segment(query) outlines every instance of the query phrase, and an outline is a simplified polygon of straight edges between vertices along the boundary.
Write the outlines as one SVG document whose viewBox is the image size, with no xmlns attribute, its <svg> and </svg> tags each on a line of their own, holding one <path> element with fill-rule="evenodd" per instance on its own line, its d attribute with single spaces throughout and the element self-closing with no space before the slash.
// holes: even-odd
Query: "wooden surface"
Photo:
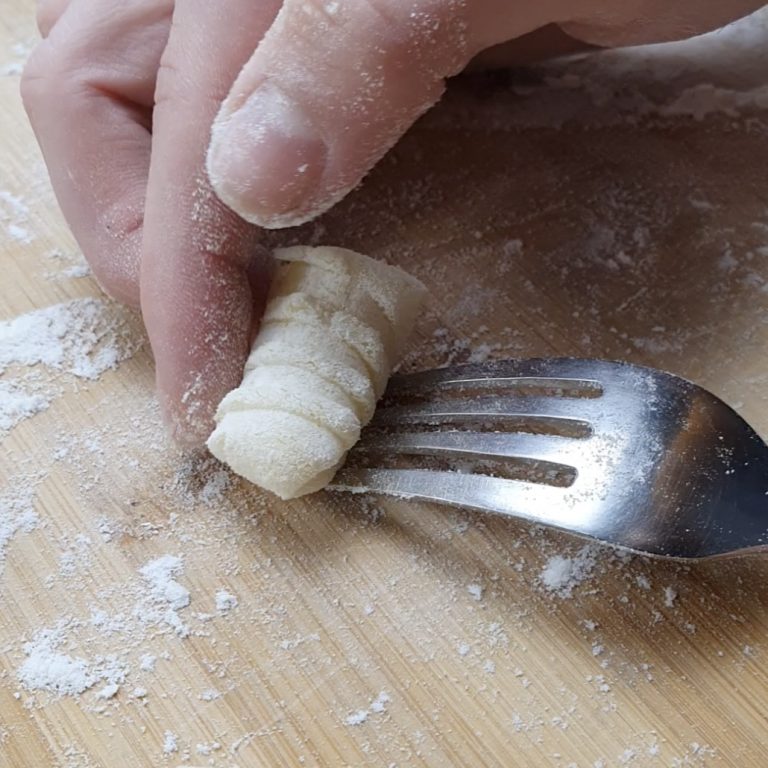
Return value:
<svg viewBox="0 0 768 768">
<path fill-rule="evenodd" d="M 155 766 L 713 766 L 763 767 L 768 733 L 768 557 L 684 566 L 586 550 L 580 542 L 514 522 L 430 506 L 320 494 L 306 501 L 281 504 L 227 476 L 212 462 L 187 460 L 165 443 L 153 403 L 151 358 L 146 347 L 92 383 L 40 367 L 41 384 L 58 388 L 49 408 L 0 437 L 0 482 L 5 495 L 28 488 L 40 522 L 9 537 L 0 566 L 0 766 L 73 768 Z M 515 81 L 504 77 L 457 83 L 440 109 L 419 124 L 361 189 L 320 223 L 272 239 L 346 245 L 400 263 L 425 280 L 434 295 L 407 364 L 415 368 L 469 358 L 574 354 L 626 359 L 669 369 L 704 384 L 739 409 L 763 435 L 768 435 L 768 187 L 768 127 L 759 113 L 637 121 L 606 104 L 590 126 L 573 119 L 559 128 L 549 114 L 580 95 L 566 89 L 516 96 Z M 18 98 L 18 47 L 34 38 L 31 0 L 5 0 L 0 26 L 0 187 L 25 201 L 30 242 L 7 233 L 13 216 L 0 217 L 0 321 L 73 298 L 101 295 L 91 278 L 66 276 L 78 253 L 55 206 Z M 57 651 L 94 667 L 113 653 L 127 672 L 115 696 L 100 700 L 103 679 L 77 697 L 24 689 L 18 677 L 26 642 L 57 626 L 63 642 Z M 184 557 L 178 581 L 190 591 L 191 603 L 177 614 L 191 632 L 185 639 L 142 613 L 147 593 L 138 569 L 166 553 Z M 541 569 L 558 554 L 593 568 L 567 597 L 545 589 Z M 238 598 L 237 607 L 216 611 L 215 594 L 223 588 Z M 140 324 L 117 306 L 111 315 L 125 319 L 140 342 Z M 155 669 L 141 669 L 144 654 L 157 655 Z"/>
</svg>

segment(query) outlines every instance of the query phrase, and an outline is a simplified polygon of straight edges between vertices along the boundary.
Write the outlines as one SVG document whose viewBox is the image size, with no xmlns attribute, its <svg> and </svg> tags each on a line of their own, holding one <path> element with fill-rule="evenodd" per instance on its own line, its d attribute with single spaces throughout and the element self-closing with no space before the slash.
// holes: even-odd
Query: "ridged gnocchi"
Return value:
<svg viewBox="0 0 768 768">
<path fill-rule="evenodd" d="M 425 298 L 426 290 L 419 281 L 401 270 L 347 249 L 297 246 L 276 251 L 275 255 L 281 262 L 274 280 L 262 324 L 247 361 L 242 384 L 223 399 L 216 414 L 217 426 L 207 442 L 212 453 L 245 478 L 287 500 L 315 491 L 328 484 L 372 416 Z"/>
</svg>

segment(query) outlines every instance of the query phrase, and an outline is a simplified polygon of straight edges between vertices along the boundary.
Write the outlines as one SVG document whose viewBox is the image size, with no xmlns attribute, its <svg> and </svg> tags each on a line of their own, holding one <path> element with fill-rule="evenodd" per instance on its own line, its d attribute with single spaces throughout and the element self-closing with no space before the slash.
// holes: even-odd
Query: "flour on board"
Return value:
<svg viewBox="0 0 768 768">
<path fill-rule="evenodd" d="M 144 342 L 129 325 L 127 312 L 102 299 L 86 298 L 72 300 L 26 313 L 0 323 L 0 405 L 0 436 L 23 420 L 48 409 L 51 403 L 62 391 L 54 379 L 43 380 L 37 368 L 41 367 L 73 376 L 77 379 L 96 380 L 106 371 L 132 356 Z"/>
<path fill-rule="evenodd" d="M 371 714 L 380 714 L 386 712 L 386 707 L 390 700 L 390 696 L 386 692 L 382 691 L 370 704 L 367 708 L 358 710 L 348 715 L 345 719 L 345 724 L 354 726 L 361 725 L 366 722 Z"/>
<path fill-rule="evenodd" d="M 546 563 L 540 574 L 539 579 L 543 587 L 548 591 L 560 597 L 567 598 L 571 597 L 574 589 L 590 576 L 596 564 L 599 547 L 588 543 L 574 557 L 568 557 L 558 554 L 551 556 Z"/>
</svg>

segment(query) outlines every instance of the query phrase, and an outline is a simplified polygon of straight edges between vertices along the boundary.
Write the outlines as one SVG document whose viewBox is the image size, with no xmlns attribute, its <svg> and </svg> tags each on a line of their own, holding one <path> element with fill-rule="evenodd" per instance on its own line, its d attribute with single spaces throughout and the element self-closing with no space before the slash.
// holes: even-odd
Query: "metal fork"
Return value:
<svg viewBox="0 0 768 768">
<path fill-rule="evenodd" d="M 668 373 L 625 363 L 565 358 L 518 360 L 452 367 L 392 378 L 381 407 L 331 487 L 336 490 L 375 492 L 441 503 L 520 518 L 641 553 L 682 559 L 718 556 L 768 547 L 768 446 L 745 421 L 721 400 L 697 385 Z"/>
</svg>

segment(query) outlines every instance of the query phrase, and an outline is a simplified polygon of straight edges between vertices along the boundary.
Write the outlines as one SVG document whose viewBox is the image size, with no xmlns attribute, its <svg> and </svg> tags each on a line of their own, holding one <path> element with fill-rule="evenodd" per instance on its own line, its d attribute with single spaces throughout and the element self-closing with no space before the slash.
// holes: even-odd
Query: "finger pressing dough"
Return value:
<svg viewBox="0 0 768 768">
<path fill-rule="evenodd" d="M 216 414 L 217 426 L 207 442 L 212 453 L 243 477 L 287 500 L 315 491 L 328 484 L 374 412 L 375 405 L 411 331 L 426 293 L 423 284 L 402 270 L 342 248 L 299 246 L 276 251 L 276 257 L 282 261 L 274 281 L 262 324 L 247 361 L 243 383 L 223 399 Z"/>
</svg>

